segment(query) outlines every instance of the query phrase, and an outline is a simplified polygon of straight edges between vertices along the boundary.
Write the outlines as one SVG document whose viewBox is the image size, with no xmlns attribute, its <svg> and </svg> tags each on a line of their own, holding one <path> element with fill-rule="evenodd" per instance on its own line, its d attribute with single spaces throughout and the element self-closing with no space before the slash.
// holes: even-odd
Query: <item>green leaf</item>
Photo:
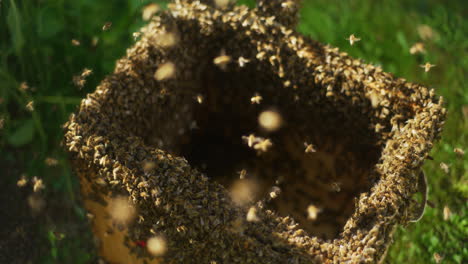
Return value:
<svg viewBox="0 0 468 264">
<path fill-rule="evenodd" d="M 31 142 L 34 136 L 34 121 L 33 119 L 29 119 L 25 121 L 13 132 L 13 133 L 9 135 L 8 139 L 8 143 L 16 147 L 22 146 L 26 144 Z"/>
<path fill-rule="evenodd" d="M 14 0 L 10 0 L 10 7 L 8 11 L 7 20 L 8 27 L 13 47 L 17 55 L 19 55 L 24 44 L 24 38 L 22 30 L 21 21 L 21 17 L 18 9 L 16 5 Z"/>
</svg>

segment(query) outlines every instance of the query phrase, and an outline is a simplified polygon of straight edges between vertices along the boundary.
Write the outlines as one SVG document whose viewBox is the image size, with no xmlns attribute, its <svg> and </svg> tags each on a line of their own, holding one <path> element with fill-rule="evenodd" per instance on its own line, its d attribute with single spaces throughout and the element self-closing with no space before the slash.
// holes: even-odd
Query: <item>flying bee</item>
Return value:
<svg viewBox="0 0 468 264">
<path fill-rule="evenodd" d="M 196 96 L 196 101 L 200 104 L 202 104 L 204 100 L 204 99 L 203 95 L 199 94 Z"/>
<path fill-rule="evenodd" d="M 257 137 L 253 134 L 248 135 L 250 136 L 242 136 L 242 139 L 246 142 L 249 147 L 253 147 L 255 143 L 259 142 L 262 139 Z"/>
<path fill-rule="evenodd" d="M 34 185 L 33 186 L 33 191 L 36 192 L 37 192 L 45 188 L 45 184 L 44 186 L 42 179 L 40 179 L 35 176 L 32 181 Z"/>
<path fill-rule="evenodd" d="M 254 149 L 262 152 L 266 152 L 273 144 L 270 139 L 262 139 L 261 141 L 254 145 Z"/>
<path fill-rule="evenodd" d="M 465 153 L 464 150 L 463 150 L 460 148 L 454 148 L 454 152 L 457 156 L 462 157 L 463 157 Z"/>
<path fill-rule="evenodd" d="M 422 53 L 426 53 L 425 52 L 424 44 L 420 42 L 418 42 L 414 44 L 410 49 L 410 54 Z"/>
<path fill-rule="evenodd" d="M 357 37 L 353 34 L 352 34 L 346 39 L 349 40 L 351 46 L 355 44 L 353 43 L 355 43 L 361 40 L 362 39 Z"/>
<path fill-rule="evenodd" d="M 19 87 L 19 88 L 21 91 L 25 91 L 29 90 L 29 87 L 27 83 L 26 82 L 22 82 Z"/>
<path fill-rule="evenodd" d="M 103 25 L 102 30 L 105 31 L 106 31 L 110 29 L 112 25 L 112 22 L 107 22 Z"/>
<path fill-rule="evenodd" d="M 419 66 L 422 68 L 424 68 L 425 72 L 429 72 L 431 68 L 437 66 L 435 65 L 434 65 L 428 62 L 426 62 L 426 63 Z"/>
<path fill-rule="evenodd" d="M 321 211 L 321 209 L 316 206 L 312 204 L 307 207 L 307 211 L 308 219 L 312 221 L 317 219 L 318 215 Z"/>
<path fill-rule="evenodd" d="M 434 261 L 438 264 L 442 262 L 443 258 L 439 253 L 435 252 L 433 255 Z"/>
<path fill-rule="evenodd" d="M 73 76 L 72 80 L 74 85 L 80 89 L 81 90 L 84 86 L 86 82 L 85 78 L 84 78 L 80 75 L 75 75 L 77 76 Z"/>
<path fill-rule="evenodd" d="M 304 142 L 305 149 L 305 153 L 315 153 L 317 151 L 315 147 L 314 148 L 313 144 L 309 144 L 306 142 Z"/>
<path fill-rule="evenodd" d="M 31 112 L 34 111 L 34 101 L 29 101 L 26 106 L 26 109 Z"/>
<path fill-rule="evenodd" d="M 257 209 L 255 207 L 251 207 L 248 211 L 246 218 L 248 222 L 258 222 L 260 220 L 257 215 Z"/>
<path fill-rule="evenodd" d="M 58 164 L 58 160 L 50 157 L 49 157 L 45 159 L 45 164 L 48 166 L 56 166 Z"/>
<path fill-rule="evenodd" d="M 240 180 L 241 179 L 245 179 L 247 175 L 247 171 L 244 169 L 243 169 L 237 173 L 239 173 Z"/>
<path fill-rule="evenodd" d="M 244 67 L 246 64 L 250 62 L 250 60 L 245 58 L 241 56 L 241 57 L 238 58 L 238 63 L 240 67 Z"/>
<path fill-rule="evenodd" d="M 92 74 L 92 70 L 88 69 L 89 68 L 84 68 L 82 73 L 81 74 L 82 77 L 85 78 Z"/>
<path fill-rule="evenodd" d="M 227 65 L 231 62 L 232 59 L 231 56 L 225 55 L 223 51 L 222 54 L 214 59 L 213 62 L 216 65 L 223 70 L 226 70 Z"/>
<path fill-rule="evenodd" d="M 20 187 L 24 187 L 28 182 L 28 180 L 25 175 L 22 175 L 20 179 L 19 181 L 18 179 L 17 186 Z"/>
<path fill-rule="evenodd" d="M 81 42 L 75 39 L 72 39 L 71 42 L 72 45 L 75 46 L 80 46 L 81 43 L 79 43 Z"/>
<path fill-rule="evenodd" d="M 257 92 L 251 99 L 251 103 L 254 104 L 260 104 L 260 103 L 262 100 L 263 99 L 262 96 L 260 96 Z"/>
<path fill-rule="evenodd" d="M 442 162 L 440 163 L 440 167 L 444 172 L 444 173 L 448 174 L 449 172 L 449 167 L 446 163 Z"/>
<path fill-rule="evenodd" d="M 341 185 L 340 187 L 341 183 L 339 182 L 332 182 L 331 185 L 331 189 L 336 192 L 340 192 L 341 190 Z"/>
<path fill-rule="evenodd" d="M 272 187 L 270 192 L 269 194 L 271 199 L 274 199 L 278 197 L 281 192 L 281 189 L 279 187 L 275 186 L 273 187 Z"/>
</svg>

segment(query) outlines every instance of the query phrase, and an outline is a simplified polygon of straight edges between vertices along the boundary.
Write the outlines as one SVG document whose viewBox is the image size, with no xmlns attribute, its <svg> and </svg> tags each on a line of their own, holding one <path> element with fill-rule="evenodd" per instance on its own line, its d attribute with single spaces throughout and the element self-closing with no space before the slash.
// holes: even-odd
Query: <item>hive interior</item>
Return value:
<svg viewBox="0 0 468 264">
<path fill-rule="evenodd" d="M 355 199 L 361 192 L 368 191 L 376 179 L 371 177 L 371 171 L 378 160 L 380 152 L 375 134 L 371 131 L 368 120 L 359 107 L 353 105 L 336 107 L 333 101 L 322 95 L 321 89 L 301 89 L 285 88 L 280 79 L 268 71 L 260 71 L 254 62 L 241 67 L 232 62 L 225 70 L 211 63 L 217 52 L 201 56 L 206 59 L 198 64 L 198 77 L 188 82 L 177 80 L 178 87 L 162 97 L 156 106 L 149 106 L 148 115 L 144 138 L 147 144 L 186 158 L 190 164 L 230 190 L 241 181 L 254 182 L 256 189 L 254 201 L 263 200 L 267 208 L 276 212 L 281 216 L 291 216 L 311 235 L 326 239 L 332 239 L 338 236 L 347 220 L 353 212 Z M 273 109 L 282 115 L 283 122 L 281 128 L 274 132 L 267 132 L 258 125 L 258 117 L 261 112 Z M 242 137 L 253 133 L 259 137 L 271 139 L 273 145 L 267 152 L 261 153 L 248 146 Z M 320 211 L 315 219 L 309 219 L 308 208 L 311 204 Z M 276 199 L 270 199 L 269 195 L 275 185 L 281 190 Z M 305 153 L 305 142 L 314 145 L 317 151 L 313 153 Z M 251 99 L 257 92 L 263 99 L 260 104 L 252 104 Z M 240 181 L 239 173 L 242 169 L 247 171 L 246 179 Z M 200 104 L 197 98 L 200 94 L 204 99 Z M 324 97 L 319 100 L 309 100 L 314 97 Z"/>
</svg>

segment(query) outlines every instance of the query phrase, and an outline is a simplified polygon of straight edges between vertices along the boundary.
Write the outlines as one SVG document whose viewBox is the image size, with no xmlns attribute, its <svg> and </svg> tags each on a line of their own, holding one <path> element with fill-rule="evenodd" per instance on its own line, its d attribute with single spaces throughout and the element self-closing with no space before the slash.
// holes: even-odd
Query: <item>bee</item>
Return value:
<svg viewBox="0 0 468 264">
<path fill-rule="evenodd" d="M 449 172 L 449 167 L 446 163 L 442 162 L 440 163 L 440 167 L 444 172 L 444 173 L 448 174 Z"/>
<path fill-rule="evenodd" d="M 307 218 L 312 221 L 317 219 L 318 214 L 323 210 L 321 209 L 316 206 L 312 204 L 307 207 Z"/>
<path fill-rule="evenodd" d="M 33 183 L 33 191 L 36 192 L 37 192 L 45 188 L 45 184 L 44 186 L 42 179 L 40 179 L 35 176 L 32 181 Z"/>
<path fill-rule="evenodd" d="M 200 104 L 202 104 L 204 100 L 204 99 L 203 95 L 200 95 L 200 94 L 196 96 L 196 101 Z"/>
<path fill-rule="evenodd" d="M 443 258 L 439 253 L 435 252 L 433 255 L 434 261 L 438 264 L 442 262 Z"/>
<path fill-rule="evenodd" d="M 81 45 L 80 41 L 76 40 L 77 39 L 72 39 L 71 42 L 72 45 L 75 46 L 80 46 Z"/>
<path fill-rule="evenodd" d="M 428 62 L 427 62 L 424 64 L 420 65 L 421 68 L 425 68 L 424 69 L 425 72 L 429 72 L 431 68 L 437 66 L 435 65 L 434 65 Z"/>
<path fill-rule="evenodd" d="M 452 214 L 452 213 L 449 207 L 448 206 L 444 206 L 443 211 L 443 218 L 445 221 L 449 220 Z"/>
<path fill-rule="evenodd" d="M 315 147 L 314 148 L 313 144 L 309 144 L 306 142 L 304 142 L 305 149 L 305 153 L 315 153 L 317 151 Z"/>
<path fill-rule="evenodd" d="M 245 58 L 241 56 L 241 57 L 238 58 L 238 63 L 240 67 L 244 67 L 246 64 L 250 62 L 250 60 Z"/>
<path fill-rule="evenodd" d="M 45 159 L 45 164 L 48 166 L 56 166 L 58 163 L 57 159 L 51 158 L 49 157 Z"/>
<path fill-rule="evenodd" d="M 92 74 L 92 70 L 88 69 L 89 68 L 84 68 L 81 74 L 81 77 L 85 78 Z"/>
<path fill-rule="evenodd" d="M 80 75 L 76 75 L 78 76 L 73 76 L 73 79 L 72 80 L 74 85 L 80 89 L 82 89 L 86 83 L 86 80 Z"/>
<path fill-rule="evenodd" d="M 136 32 L 132 33 L 132 35 L 135 41 L 141 36 L 141 32 Z"/>
<path fill-rule="evenodd" d="M 26 108 L 27 110 L 31 112 L 34 111 L 34 101 L 31 101 L 27 103 Z"/>
<path fill-rule="evenodd" d="M 28 180 L 25 175 L 22 175 L 20 179 L 19 181 L 18 179 L 17 186 L 20 187 L 24 187 L 28 182 Z"/>
<path fill-rule="evenodd" d="M 247 175 L 247 171 L 244 169 L 243 169 L 237 173 L 239 173 L 240 180 L 241 179 L 245 179 Z"/>
<path fill-rule="evenodd" d="M 160 65 L 156 72 L 155 71 L 154 78 L 159 81 L 160 81 L 172 78 L 175 76 L 175 65 L 171 62 L 167 62 L 161 65 Z"/>
<path fill-rule="evenodd" d="M 463 157 L 465 153 L 464 150 L 463 150 L 460 148 L 454 148 L 454 152 L 457 156 L 462 157 Z"/>
<path fill-rule="evenodd" d="M 223 70 L 226 70 L 227 65 L 231 62 L 232 59 L 231 56 L 225 55 L 223 51 L 222 54 L 214 59 L 213 62 L 216 65 Z"/>
<path fill-rule="evenodd" d="M 177 232 L 182 233 L 186 233 L 187 231 L 187 227 L 183 225 L 182 225 L 180 226 L 179 226 L 176 228 Z"/>
<path fill-rule="evenodd" d="M 262 100 L 263 99 L 262 96 L 257 93 L 251 98 L 251 103 L 254 104 L 260 104 L 260 103 Z"/>
<path fill-rule="evenodd" d="M 106 31 L 110 29 L 112 25 L 112 22 L 107 22 L 103 25 L 102 30 L 105 31 Z"/>
<path fill-rule="evenodd" d="M 242 139 L 246 142 L 249 147 L 253 147 L 254 145 L 255 144 L 261 140 L 262 139 L 257 137 L 253 134 L 248 135 L 250 136 L 242 136 Z"/>
<path fill-rule="evenodd" d="M 352 34 L 346 39 L 349 40 L 351 46 L 355 44 L 353 43 L 355 43 L 361 40 L 362 39 L 357 37 L 353 34 Z"/>
<path fill-rule="evenodd" d="M 95 217 L 95 215 L 91 213 L 87 213 L 86 216 L 89 220 L 93 220 Z"/>
<path fill-rule="evenodd" d="M 422 53 L 426 53 L 425 52 L 424 44 L 420 42 L 418 42 L 414 44 L 410 49 L 410 54 Z"/>
<path fill-rule="evenodd" d="M 271 192 L 269 194 L 271 199 L 274 199 L 278 197 L 281 192 L 281 189 L 279 187 L 275 186 L 273 188 L 272 186 Z"/>
<path fill-rule="evenodd" d="M 254 145 L 254 149 L 262 152 L 266 152 L 273 144 L 270 139 L 264 139 Z"/>
<path fill-rule="evenodd" d="M 26 82 L 22 82 L 19 87 L 19 88 L 21 91 L 25 91 L 29 90 L 29 87 L 27 83 Z"/>
<path fill-rule="evenodd" d="M 247 221 L 250 222 L 256 222 L 260 221 L 260 220 L 257 215 L 257 209 L 255 207 L 251 207 L 251 209 L 250 207 L 246 216 Z"/>
<path fill-rule="evenodd" d="M 136 186 L 139 188 L 145 188 L 149 187 L 149 185 L 147 181 L 143 181 L 141 182 Z"/>
<path fill-rule="evenodd" d="M 341 185 L 340 187 L 341 183 L 339 182 L 332 182 L 331 185 L 331 189 L 336 192 L 340 192 L 341 190 Z"/>
</svg>

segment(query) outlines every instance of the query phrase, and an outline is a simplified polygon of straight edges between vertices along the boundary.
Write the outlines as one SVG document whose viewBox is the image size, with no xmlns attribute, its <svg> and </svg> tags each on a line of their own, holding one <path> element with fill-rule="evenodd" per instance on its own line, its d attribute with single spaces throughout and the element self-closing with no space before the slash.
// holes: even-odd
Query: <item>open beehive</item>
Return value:
<svg viewBox="0 0 468 264">
<path fill-rule="evenodd" d="M 251 10 L 244 6 L 218 7 L 208 1 L 176 1 L 141 30 L 141 37 L 117 64 L 115 72 L 104 79 L 94 93 L 88 95 L 66 125 L 65 142 L 80 180 L 86 208 L 92 213 L 94 232 L 99 241 L 100 255 L 110 263 L 227 263 L 375 263 L 383 259 L 395 226 L 413 219 L 412 195 L 424 188 L 420 169 L 440 131 L 445 115 L 441 100 L 431 90 L 395 77 L 329 46 L 325 46 L 299 34 L 294 29 L 297 18 L 297 1 L 258 1 L 258 7 Z M 127 197 L 136 217 L 120 224 L 109 210 L 115 207 L 115 197 Z M 267 109 L 278 113 L 283 121 L 279 129 L 270 131 L 259 126 L 258 115 Z M 155 236 L 164 238 L 166 250 L 163 255 L 155 257 L 148 253 L 143 242 Z M 244 139 L 251 135 L 271 141 L 267 148 L 254 149 Z M 315 151 L 307 151 L 308 144 L 313 144 Z M 311 217 L 310 207 L 316 210 Z M 239 171 L 246 176 L 239 179 Z"/>
</svg>

